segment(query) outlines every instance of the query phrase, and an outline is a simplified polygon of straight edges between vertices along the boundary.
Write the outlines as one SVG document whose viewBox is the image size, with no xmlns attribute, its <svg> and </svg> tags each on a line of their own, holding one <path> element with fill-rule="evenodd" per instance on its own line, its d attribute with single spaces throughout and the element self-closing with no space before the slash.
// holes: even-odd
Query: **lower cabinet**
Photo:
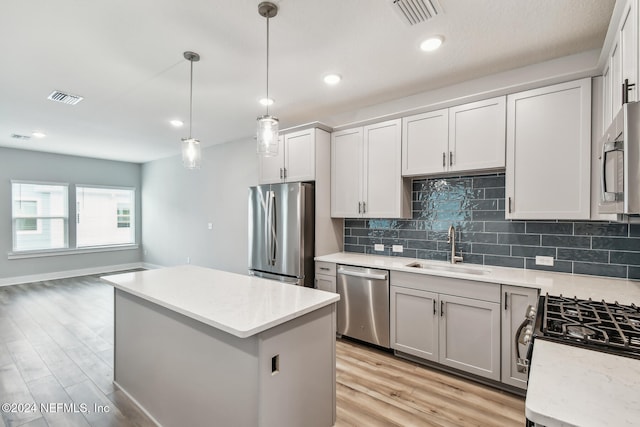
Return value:
<svg viewBox="0 0 640 427">
<path fill-rule="evenodd" d="M 478 282 L 417 274 L 392 272 L 390 291 L 390 326 L 391 346 L 394 350 L 497 381 L 501 380 L 500 363 L 501 359 L 500 346 L 501 329 L 500 324 L 500 285 L 483 282 Z"/>
<path fill-rule="evenodd" d="M 538 289 L 514 286 L 502 285 L 502 302 L 503 306 L 502 313 L 502 372 L 501 381 L 506 384 L 521 388 L 526 390 L 527 384 L 527 373 L 522 372 L 518 372 L 516 363 L 517 357 L 515 335 L 520 324 L 524 321 L 527 309 L 529 305 L 536 307 L 538 294 Z M 522 345 L 518 344 L 521 358 L 527 356 L 522 353 L 527 349 Z"/>
<path fill-rule="evenodd" d="M 317 289 L 335 293 L 337 293 L 336 280 L 336 267 L 335 263 L 331 263 L 318 261 L 315 264 L 315 288 Z"/>
</svg>

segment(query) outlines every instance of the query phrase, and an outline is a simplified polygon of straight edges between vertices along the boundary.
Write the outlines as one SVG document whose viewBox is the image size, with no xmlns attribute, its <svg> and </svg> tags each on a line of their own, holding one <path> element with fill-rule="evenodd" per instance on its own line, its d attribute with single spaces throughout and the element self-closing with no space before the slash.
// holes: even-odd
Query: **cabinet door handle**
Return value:
<svg viewBox="0 0 640 427">
<path fill-rule="evenodd" d="M 622 104 L 624 104 L 628 103 L 628 96 L 629 90 L 635 86 L 635 84 L 631 83 L 630 84 L 628 79 L 625 79 L 623 84 L 622 85 Z"/>
<path fill-rule="evenodd" d="M 363 201 L 362 204 L 363 209 L 362 207 L 363 212 L 361 213 L 365 214 L 366 212 L 366 202 Z"/>
<path fill-rule="evenodd" d="M 361 214 L 362 212 L 362 202 L 358 202 L 358 213 Z"/>
<path fill-rule="evenodd" d="M 504 310 L 506 311 L 508 309 L 508 305 L 507 301 L 508 295 L 506 291 L 504 293 Z"/>
<path fill-rule="evenodd" d="M 437 313 L 437 304 L 435 298 L 433 301 L 433 315 L 435 316 Z"/>
<path fill-rule="evenodd" d="M 442 167 L 445 168 L 446 166 L 446 154 L 444 151 L 442 154 Z"/>
<path fill-rule="evenodd" d="M 283 178 L 286 179 L 287 177 L 287 168 L 285 168 L 287 167 L 283 168 Z"/>
<path fill-rule="evenodd" d="M 449 153 L 449 165 L 452 166 L 453 164 L 453 154 L 451 150 Z"/>
<path fill-rule="evenodd" d="M 280 168 L 280 179 L 283 179 L 283 168 Z"/>
<path fill-rule="evenodd" d="M 440 312 L 441 318 L 444 314 L 443 301 L 441 301 L 440 304 Z"/>
<path fill-rule="evenodd" d="M 512 202 L 511 197 L 508 197 L 508 213 L 512 213 Z"/>
</svg>

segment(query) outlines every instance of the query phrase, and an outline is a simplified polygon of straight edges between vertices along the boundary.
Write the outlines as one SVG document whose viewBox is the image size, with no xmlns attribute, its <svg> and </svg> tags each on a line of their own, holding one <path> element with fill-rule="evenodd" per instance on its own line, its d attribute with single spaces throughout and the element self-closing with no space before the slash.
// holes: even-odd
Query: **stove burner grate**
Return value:
<svg viewBox="0 0 640 427">
<path fill-rule="evenodd" d="M 640 308 L 634 305 L 624 305 L 602 301 L 584 300 L 559 296 L 551 296 L 547 295 L 544 299 L 543 316 L 541 327 L 542 337 L 555 339 L 568 342 L 573 344 L 606 349 L 619 353 L 630 353 L 640 358 Z"/>
</svg>

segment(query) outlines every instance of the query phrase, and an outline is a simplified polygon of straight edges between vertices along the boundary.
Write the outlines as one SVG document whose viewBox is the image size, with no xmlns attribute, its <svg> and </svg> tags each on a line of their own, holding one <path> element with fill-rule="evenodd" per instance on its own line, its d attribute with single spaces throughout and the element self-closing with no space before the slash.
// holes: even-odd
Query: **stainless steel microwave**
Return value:
<svg viewBox="0 0 640 427">
<path fill-rule="evenodd" d="M 606 213 L 632 215 L 640 214 L 640 102 L 625 103 L 604 134 L 600 142 L 600 190 L 599 212 Z"/>
</svg>

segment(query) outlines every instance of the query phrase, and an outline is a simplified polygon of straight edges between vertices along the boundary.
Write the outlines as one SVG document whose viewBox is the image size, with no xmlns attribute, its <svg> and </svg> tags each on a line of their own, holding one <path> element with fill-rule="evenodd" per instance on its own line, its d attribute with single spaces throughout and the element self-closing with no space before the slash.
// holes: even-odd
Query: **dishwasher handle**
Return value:
<svg viewBox="0 0 640 427">
<path fill-rule="evenodd" d="M 380 274 L 370 273 L 366 273 L 339 268 L 337 273 L 342 275 L 358 277 L 377 280 L 387 280 L 387 273 Z"/>
</svg>

